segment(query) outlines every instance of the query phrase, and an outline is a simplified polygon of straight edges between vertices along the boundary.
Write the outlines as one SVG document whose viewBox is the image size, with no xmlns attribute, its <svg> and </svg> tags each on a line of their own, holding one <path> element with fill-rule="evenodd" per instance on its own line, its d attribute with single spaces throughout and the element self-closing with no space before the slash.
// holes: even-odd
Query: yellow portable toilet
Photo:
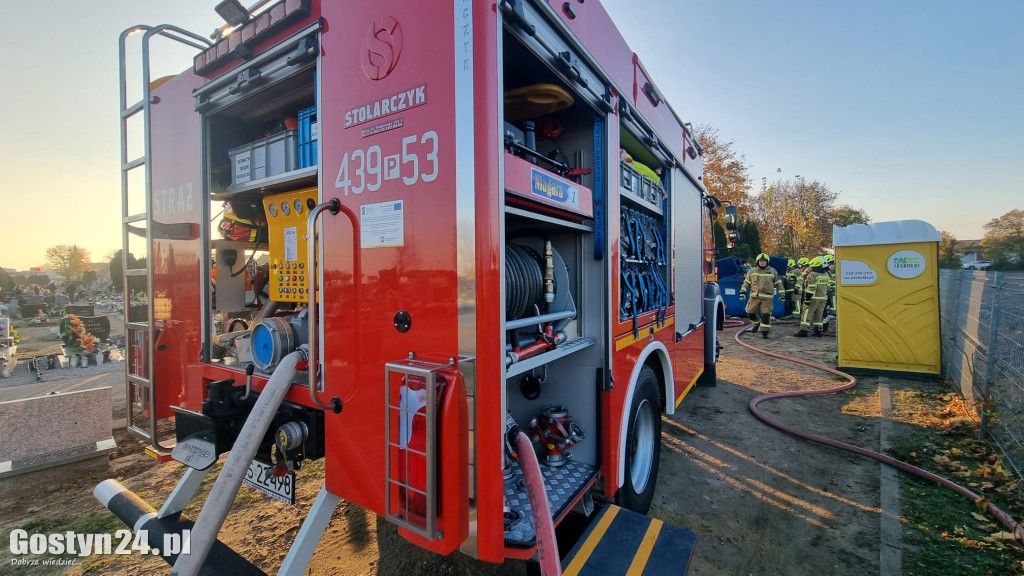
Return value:
<svg viewBox="0 0 1024 576">
<path fill-rule="evenodd" d="M 942 236 L 933 226 L 919 219 L 834 227 L 835 263 L 837 267 L 836 292 L 838 355 L 838 368 L 863 373 L 904 373 L 932 375 L 942 372 L 938 272 L 938 244 Z"/>
</svg>

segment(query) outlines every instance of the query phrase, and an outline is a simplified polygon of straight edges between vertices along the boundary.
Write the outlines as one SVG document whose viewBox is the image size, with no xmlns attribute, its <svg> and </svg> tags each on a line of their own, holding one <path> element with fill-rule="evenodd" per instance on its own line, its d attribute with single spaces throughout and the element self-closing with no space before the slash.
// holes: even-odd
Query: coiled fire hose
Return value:
<svg viewBox="0 0 1024 576">
<path fill-rule="evenodd" d="M 995 518 L 1020 542 L 1024 542 L 1024 527 L 1007 513 L 968 489 L 945 478 L 923 469 L 880 453 L 846 443 L 802 432 L 776 422 L 756 408 L 763 401 L 782 398 L 833 394 L 853 388 L 857 382 L 853 376 L 823 365 L 771 352 L 743 342 L 740 337 L 743 332 L 751 330 L 749 324 L 736 332 L 735 339 L 738 344 L 762 354 L 825 371 L 848 379 L 848 383 L 840 386 L 823 389 L 773 393 L 765 394 L 752 399 L 749 404 L 749 410 L 762 422 L 781 431 L 805 440 L 851 452 L 874 459 L 898 469 L 935 482 L 977 503 L 984 502 L 989 513 Z"/>
</svg>

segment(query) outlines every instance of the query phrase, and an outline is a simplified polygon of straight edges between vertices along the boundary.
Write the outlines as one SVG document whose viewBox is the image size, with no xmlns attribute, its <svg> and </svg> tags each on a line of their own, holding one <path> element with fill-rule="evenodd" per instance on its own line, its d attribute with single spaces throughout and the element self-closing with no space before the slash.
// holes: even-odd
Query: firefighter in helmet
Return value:
<svg viewBox="0 0 1024 576">
<path fill-rule="evenodd" d="M 741 288 L 739 298 L 746 301 L 748 290 L 751 295 L 745 309 L 748 316 L 754 324 L 753 331 L 761 331 L 763 338 L 767 338 L 771 325 L 771 315 L 774 303 L 773 298 L 776 293 L 784 293 L 784 288 L 781 280 L 775 269 L 769 266 L 769 256 L 765 253 L 761 253 L 757 256 L 756 265 L 747 275 Z"/>
<path fill-rule="evenodd" d="M 836 290 L 836 280 L 834 258 L 833 254 L 827 254 L 822 257 L 826 268 L 826 272 L 829 276 L 829 289 L 823 313 L 823 331 L 828 332 L 829 328 L 829 323 L 828 318 L 835 313 L 836 301 L 835 302 Z"/>
<path fill-rule="evenodd" d="M 809 263 L 811 269 L 805 278 L 803 297 L 804 306 L 801 318 L 801 326 L 795 337 L 807 337 L 809 331 L 813 326 L 813 336 L 818 337 L 822 336 L 823 312 L 827 298 L 829 283 L 829 277 L 826 271 L 826 265 L 822 257 L 814 257 Z"/>
<path fill-rule="evenodd" d="M 810 259 L 806 257 L 801 257 L 797 262 L 799 269 L 797 276 L 795 295 L 795 300 L 794 315 L 799 319 L 801 315 L 805 279 L 810 270 L 810 266 L 809 265 Z"/>
<path fill-rule="evenodd" d="M 787 271 L 785 275 L 786 298 L 787 306 L 787 310 L 790 315 L 797 315 L 799 306 L 799 296 L 796 290 L 797 285 L 800 274 L 800 270 L 798 269 L 796 260 L 790 258 L 788 261 Z"/>
</svg>

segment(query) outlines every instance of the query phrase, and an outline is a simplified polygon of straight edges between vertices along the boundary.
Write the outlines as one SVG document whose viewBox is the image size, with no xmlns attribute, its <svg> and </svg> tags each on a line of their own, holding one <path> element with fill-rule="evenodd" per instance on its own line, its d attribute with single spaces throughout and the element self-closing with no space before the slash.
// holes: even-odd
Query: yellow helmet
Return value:
<svg viewBox="0 0 1024 576">
<path fill-rule="evenodd" d="M 798 265 L 802 267 L 810 265 L 809 264 L 810 260 L 806 257 L 801 257 L 797 262 Z"/>
<path fill-rule="evenodd" d="M 797 264 L 795 260 L 791 258 L 788 261 L 788 268 L 795 268 Z"/>
<path fill-rule="evenodd" d="M 770 262 L 770 258 L 768 254 L 761 252 L 763 253 L 758 254 L 756 260 L 760 260 L 763 259 Z"/>
<path fill-rule="evenodd" d="M 830 264 L 835 261 L 834 260 L 834 256 L 831 254 L 826 254 L 823 258 L 826 263 Z"/>
<path fill-rule="evenodd" d="M 815 257 L 809 261 L 809 267 L 815 268 L 824 267 L 825 265 L 824 259 L 821 257 Z"/>
</svg>

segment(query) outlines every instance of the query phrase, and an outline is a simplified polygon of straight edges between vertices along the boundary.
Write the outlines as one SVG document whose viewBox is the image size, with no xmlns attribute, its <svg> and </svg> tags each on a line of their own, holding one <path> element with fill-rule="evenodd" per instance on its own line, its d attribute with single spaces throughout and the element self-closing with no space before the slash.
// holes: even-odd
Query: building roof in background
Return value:
<svg viewBox="0 0 1024 576">
<path fill-rule="evenodd" d="M 958 240 L 956 244 L 955 251 L 956 253 L 961 255 L 974 254 L 979 254 L 983 251 L 982 240 L 978 239 L 979 240 Z"/>
</svg>

